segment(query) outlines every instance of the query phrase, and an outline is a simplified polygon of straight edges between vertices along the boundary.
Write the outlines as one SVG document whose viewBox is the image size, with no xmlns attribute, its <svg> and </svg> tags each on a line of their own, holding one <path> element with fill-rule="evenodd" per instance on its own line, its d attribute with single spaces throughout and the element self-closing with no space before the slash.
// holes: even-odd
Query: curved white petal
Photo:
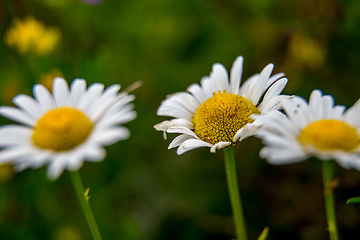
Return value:
<svg viewBox="0 0 360 240">
<path fill-rule="evenodd" d="M 95 141 L 101 144 L 102 146 L 106 146 L 111 145 L 119 141 L 119 140 L 123 140 L 129 138 L 130 134 L 130 132 L 127 128 L 123 127 L 111 127 L 113 128 L 106 129 L 102 129 L 102 130 L 97 132 L 93 139 L 93 141 Z"/>
<path fill-rule="evenodd" d="M 200 106 L 202 102 L 206 101 L 207 98 L 203 91 L 203 89 L 198 85 L 200 84 L 191 84 L 187 89 L 187 91 L 191 93 L 194 98 L 198 102 L 196 103 L 199 107 Z"/>
<path fill-rule="evenodd" d="M 178 147 L 180 145 L 185 141 L 190 139 L 194 139 L 193 137 L 187 134 L 182 134 L 178 136 L 173 139 L 173 141 L 169 144 L 168 149 L 175 148 L 173 147 Z"/>
<path fill-rule="evenodd" d="M 20 123 L 30 126 L 34 126 L 37 122 L 37 119 L 31 115 L 28 114 L 21 110 L 20 110 L 17 108 L 5 106 L 1 106 L 0 109 L 0 115 L 1 115 L 17 122 Z"/>
<path fill-rule="evenodd" d="M 56 107 L 55 101 L 53 97 L 49 92 L 44 86 L 40 84 L 36 84 L 33 88 L 33 92 L 34 96 L 38 101 L 41 107 L 43 112 L 50 110 Z"/>
<path fill-rule="evenodd" d="M 308 105 L 311 113 L 313 117 L 314 121 L 320 119 L 321 115 L 322 115 L 322 111 L 321 102 L 322 92 L 319 90 L 315 90 L 311 93 Z"/>
<path fill-rule="evenodd" d="M 52 87 L 52 91 L 57 107 L 69 106 L 70 102 L 70 93 L 69 88 L 67 83 L 64 78 L 57 77 L 56 79 L 55 77 Z"/>
<path fill-rule="evenodd" d="M 225 89 L 226 92 L 230 92 L 230 91 L 227 72 L 225 68 L 222 64 L 217 63 L 213 65 L 212 73 L 211 71 L 210 76 L 210 78 L 213 82 L 215 86 L 215 89 L 221 91 L 222 93 Z"/>
<path fill-rule="evenodd" d="M 286 85 L 288 81 L 287 78 L 283 78 L 277 81 L 270 87 L 266 93 L 262 102 L 261 105 L 265 105 L 269 103 L 271 99 L 278 96 L 282 92 Z"/>
<path fill-rule="evenodd" d="M 81 100 L 79 106 L 79 108 L 88 114 L 88 116 L 92 117 L 93 114 L 91 110 L 92 110 L 93 105 L 99 100 L 104 89 L 104 85 L 99 83 L 94 83 L 89 86 L 84 96 Z"/>
<path fill-rule="evenodd" d="M 0 145 L 1 147 L 15 145 L 28 144 L 31 138 L 33 131 L 31 128 L 26 127 L 19 125 L 6 125 L 1 127 L 0 128 Z"/>
<path fill-rule="evenodd" d="M 30 115 L 31 115 L 36 118 L 40 117 L 43 113 L 43 112 L 39 104 L 36 100 L 29 96 L 28 95 L 20 94 L 13 98 L 13 103 L 17 106 L 25 111 Z"/>
<path fill-rule="evenodd" d="M 105 157 L 106 156 L 106 152 L 105 149 L 99 146 L 91 144 L 88 144 L 90 145 L 86 147 L 85 156 L 87 160 L 87 161 L 96 162 L 102 161 Z"/>
<path fill-rule="evenodd" d="M 167 133 L 178 133 L 187 134 L 192 136 L 197 139 L 199 139 L 199 137 L 191 130 L 185 127 L 179 126 L 175 126 L 170 128 L 167 130 Z"/>
<path fill-rule="evenodd" d="M 71 83 L 70 88 L 70 105 L 78 108 L 81 100 L 84 96 L 86 92 L 86 83 L 84 79 L 76 79 Z"/>
<path fill-rule="evenodd" d="M 209 143 L 205 142 L 201 140 L 195 139 L 190 139 L 185 141 L 178 147 L 177 152 L 177 154 L 180 155 L 188 151 L 192 150 L 196 148 L 203 147 L 212 147 L 213 145 Z"/>
<path fill-rule="evenodd" d="M 322 112 L 321 119 L 326 119 L 331 117 L 332 112 L 332 108 L 334 105 L 334 100 L 332 96 L 326 95 L 324 96 L 323 96 L 321 100 L 322 102 Z"/>
<path fill-rule="evenodd" d="M 203 88 L 203 92 L 206 98 L 206 99 L 211 98 L 216 91 L 215 85 L 214 85 L 212 80 L 208 77 L 203 77 L 201 80 L 201 87 Z"/>
<path fill-rule="evenodd" d="M 244 57 L 240 56 L 235 60 L 231 69 L 230 78 L 230 92 L 236 94 L 238 94 L 240 87 L 242 73 L 243 65 L 243 58 Z"/>
<path fill-rule="evenodd" d="M 262 158 L 266 158 L 268 162 L 275 165 L 279 165 L 295 163 L 302 161 L 308 158 L 307 154 L 301 151 L 295 151 L 292 149 L 284 149 L 267 147 L 263 147 L 260 152 L 260 157 Z"/>
<path fill-rule="evenodd" d="M 216 151 L 217 150 L 222 149 L 226 147 L 231 145 L 233 143 L 229 142 L 220 142 L 218 143 L 217 143 L 211 147 L 210 151 L 211 153 L 215 153 Z"/>
<path fill-rule="evenodd" d="M 268 64 L 263 70 L 262 72 L 261 72 L 253 92 L 249 99 L 252 102 L 256 105 L 259 103 L 260 98 L 263 94 L 266 86 L 266 84 L 270 76 L 274 66 L 273 64 Z"/>
<path fill-rule="evenodd" d="M 276 81 L 286 75 L 283 73 L 278 73 L 276 74 L 275 74 L 269 78 L 269 80 L 267 81 L 265 89 L 267 89 Z"/>
<path fill-rule="evenodd" d="M 9 162 L 15 159 L 20 157 L 25 156 L 31 152 L 31 148 L 27 146 L 16 146 L 18 147 L 14 147 L 10 148 L 0 151 L 0 163 L 7 162 Z"/>
<path fill-rule="evenodd" d="M 62 173 L 65 169 L 67 164 L 67 160 L 65 156 L 61 155 L 59 156 L 58 156 L 53 159 L 50 162 L 47 169 L 47 178 L 53 181 L 57 179 Z"/>
</svg>

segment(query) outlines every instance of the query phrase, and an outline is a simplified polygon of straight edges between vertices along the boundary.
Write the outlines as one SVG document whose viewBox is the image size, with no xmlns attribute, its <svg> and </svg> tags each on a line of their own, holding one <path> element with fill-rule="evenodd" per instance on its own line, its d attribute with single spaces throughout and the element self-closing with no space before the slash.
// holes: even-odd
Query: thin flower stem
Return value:
<svg viewBox="0 0 360 240">
<path fill-rule="evenodd" d="M 335 214 L 334 204 L 333 187 L 332 185 L 333 169 L 334 166 L 333 161 L 328 160 L 330 161 L 323 161 L 322 165 L 323 167 L 323 178 L 324 196 L 326 212 L 327 221 L 328 225 L 328 229 L 330 237 L 330 240 L 339 240 Z"/>
<path fill-rule="evenodd" d="M 92 211 L 89 203 L 87 193 L 85 192 L 81 177 L 78 171 L 69 171 L 70 176 L 80 203 L 90 229 L 93 236 L 94 240 L 100 240 L 102 239 L 97 225 Z"/>
<path fill-rule="evenodd" d="M 235 163 L 233 147 L 223 149 L 224 153 L 226 172 L 229 192 L 234 219 L 237 238 L 239 240 L 247 240 L 247 236 L 244 219 L 239 190 L 237 182 L 236 167 Z"/>
</svg>

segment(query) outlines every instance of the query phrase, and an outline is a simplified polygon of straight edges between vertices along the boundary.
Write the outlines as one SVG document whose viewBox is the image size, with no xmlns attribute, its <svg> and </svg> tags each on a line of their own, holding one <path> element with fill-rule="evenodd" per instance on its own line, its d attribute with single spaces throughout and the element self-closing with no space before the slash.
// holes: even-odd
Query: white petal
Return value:
<svg viewBox="0 0 360 240">
<path fill-rule="evenodd" d="M 252 94 L 254 87 L 255 85 L 256 87 L 256 83 L 260 75 L 259 74 L 255 74 L 246 80 L 242 85 L 238 93 L 238 95 L 242 96 L 249 100 Z"/>
<path fill-rule="evenodd" d="M 332 112 L 330 118 L 339 119 L 341 118 L 346 108 L 346 107 L 341 105 L 337 105 L 333 107 Z"/>
<path fill-rule="evenodd" d="M 86 159 L 87 161 L 96 162 L 102 161 L 105 157 L 106 156 L 106 152 L 105 149 L 99 146 L 91 145 L 89 145 L 86 149 L 85 153 Z"/>
<path fill-rule="evenodd" d="M 282 99 L 290 99 L 294 97 L 295 96 L 282 95 L 278 95 L 280 96 L 273 97 L 270 101 L 266 103 L 262 102 L 258 107 L 258 110 L 262 113 L 260 114 L 265 114 L 272 110 L 277 110 L 282 109 Z"/>
<path fill-rule="evenodd" d="M 203 147 L 212 147 L 213 145 L 209 143 L 205 142 L 201 140 L 195 139 L 190 139 L 185 141 L 178 147 L 177 152 L 177 154 L 180 155 L 188 151 L 192 150 L 196 148 Z"/>
<path fill-rule="evenodd" d="M 240 56 L 234 61 L 232 68 L 231 67 L 230 80 L 230 92 L 235 94 L 239 94 L 238 93 L 240 86 L 242 73 L 243 67 L 243 58 L 244 57 Z"/>
<path fill-rule="evenodd" d="M 105 89 L 104 93 L 102 95 L 92 107 L 91 110 L 93 119 L 97 119 L 107 112 L 109 112 L 110 109 L 115 108 L 118 106 L 123 105 L 119 103 L 122 103 L 126 98 L 127 100 L 127 94 L 123 92 L 124 93 L 117 94 L 118 90 L 120 89 L 120 85 L 115 84 Z"/>
<path fill-rule="evenodd" d="M 62 173 L 65 170 L 67 162 L 66 157 L 61 155 L 61 156 L 56 157 L 51 161 L 50 162 L 47 169 L 47 175 L 48 179 L 52 180 L 56 180 Z"/>
<path fill-rule="evenodd" d="M 265 105 L 272 99 L 277 96 L 282 92 L 286 85 L 288 81 L 286 78 L 282 78 L 276 82 L 270 87 L 266 93 L 262 102 L 261 105 L 263 104 Z"/>
<path fill-rule="evenodd" d="M 75 107 L 79 107 L 81 99 L 83 98 L 86 92 L 86 83 L 84 79 L 76 79 L 71 83 L 70 88 L 70 105 Z"/>
<path fill-rule="evenodd" d="M 168 149 L 170 149 L 176 147 L 180 145 L 185 141 L 189 139 L 193 139 L 193 137 L 189 135 L 185 134 L 181 134 L 183 135 L 180 135 L 173 139 L 173 141 L 169 144 Z"/>
<path fill-rule="evenodd" d="M 77 150 L 79 151 L 74 151 L 74 152 L 68 155 L 67 160 L 67 165 L 66 169 L 70 171 L 78 171 L 82 166 L 84 162 L 85 154 L 81 151 Z"/>
<path fill-rule="evenodd" d="M 216 151 L 217 150 L 222 149 L 226 147 L 231 145 L 233 143 L 229 142 L 220 142 L 218 143 L 217 143 L 211 147 L 210 151 L 211 153 L 215 153 Z"/>
<path fill-rule="evenodd" d="M 221 91 L 222 93 L 224 89 L 226 92 L 230 92 L 229 84 L 228 81 L 228 77 L 227 72 L 225 68 L 222 64 L 217 63 L 213 65 L 212 73 L 211 71 L 210 76 L 211 82 L 212 80 L 215 85 L 215 89 Z"/>
<path fill-rule="evenodd" d="M 164 139 L 167 139 L 166 131 L 170 128 L 175 127 L 184 127 L 189 129 L 193 129 L 193 123 L 185 119 L 173 119 L 169 121 L 164 121 L 155 125 L 154 128 L 158 131 L 163 131 L 164 137 Z"/>
<path fill-rule="evenodd" d="M 269 80 L 267 81 L 265 89 L 267 89 L 276 81 L 286 75 L 283 73 L 278 73 L 276 74 L 275 74 L 269 78 Z"/>
<path fill-rule="evenodd" d="M 197 102 L 197 105 L 200 106 L 207 98 L 203 91 L 203 89 L 197 84 L 191 84 L 187 89 L 187 91 L 191 93 L 194 98 Z"/>
<path fill-rule="evenodd" d="M 94 137 L 94 140 L 99 143 L 103 146 L 106 146 L 111 145 L 121 140 L 123 140 L 129 138 L 130 134 L 130 132 L 127 128 L 123 127 L 112 127 L 114 128 L 107 129 L 103 129 L 100 131 L 98 131 Z"/>
<path fill-rule="evenodd" d="M 35 86 L 34 84 L 33 91 L 34 97 L 37 99 L 41 106 L 43 112 L 50 110 L 56 107 L 56 105 L 54 99 L 47 89 L 42 85 L 40 84 L 36 84 Z"/>
<path fill-rule="evenodd" d="M 333 97 L 329 95 L 324 95 L 321 100 L 322 102 L 322 113 L 321 118 L 323 119 L 327 119 L 331 117 L 332 109 L 332 108 L 334 105 L 334 101 Z"/>
<path fill-rule="evenodd" d="M 237 141 L 240 137 L 240 141 L 244 140 L 244 139 L 253 135 L 254 135 L 256 131 L 259 127 L 251 123 L 247 123 L 244 127 L 239 130 L 238 131 L 235 135 L 233 139 L 233 141 Z"/>
<path fill-rule="evenodd" d="M 281 113 L 277 111 L 274 110 L 269 112 L 269 113 L 265 115 L 255 116 L 255 120 L 252 125 L 260 126 L 264 125 L 264 127 L 270 128 L 277 131 L 281 136 L 286 137 L 290 139 L 294 139 L 298 137 L 299 131 L 293 123 L 286 116 Z"/>
<path fill-rule="evenodd" d="M 7 162 L 9 162 L 13 160 L 22 156 L 26 156 L 32 150 L 28 147 L 26 146 L 22 146 L 20 147 L 16 147 L 7 149 L 0 151 L 0 163 Z"/>
<path fill-rule="evenodd" d="M 257 105 L 259 101 L 260 98 L 264 92 L 266 85 L 267 82 L 270 76 L 274 66 L 273 64 L 268 64 L 262 71 L 260 74 L 260 75 L 253 93 L 249 100 L 255 104 L 253 105 Z"/>
<path fill-rule="evenodd" d="M 53 95 L 56 102 L 57 107 L 68 106 L 69 106 L 70 102 L 70 95 L 69 88 L 67 82 L 62 78 L 59 77 L 55 78 L 53 83 L 52 90 Z"/>
<path fill-rule="evenodd" d="M 13 103 L 25 111 L 29 114 L 36 118 L 37 118 L 43 113 L 41 108 L 36 100 L 29 96 L 28 95 L 20 94 L 13 98 Z"/>
<path fill-rule="evenodd" d="M 168 133 L 178 133 L 187 134 L 192 136 L 197 139 L 199 139 L 199 137 L 191 130 L 185 127 L 177 126 L 173 127 L 172 127 L 167 130 Z"/>
<path fill-rule="evenodd" d="M 4 146 L 19 145 L 29 143 L 29 139 L 31 139 L 31 136 L 33 132 L 32 129 L 19 125 L 7 125 L 0 127 L 0 146 Z"/>
<path fill-rule="evenodd" d="M 310 110 L 313 117 L 314 122 L 315 121 L 320 119 L 322 115 L 321 99 L 322 93 L 320 90 L 314 90 L 311 94 L 310 96 L 309 103 L 308 105 Z"/>
<path fill-rule="evenodd" d="M 303 129 L 306 125 L 307 121 L 304 118 L 300 113 L 299 109 L 297 109 L 295 105 L 292 101 L 285 99 L 283 99 L 282 102 L 282 106 L 288 117 L 294 124 L 297 129 Z"/>
<path fill-rule="evenodd" d="M 99 100 L 102 93 L 104 89 L 104 85 L 99 83 L 93 83 L 95 84 L 91 84 L 88 88 L 87 91 L 81 101 L 80 100 L 79 108 L 88 114 L 88 116 L 91 116 L 92 112 L 91 111 L 92 106 Z"/>
<path fill-rule="evenodd" d="M 203 90 L 203 92 L 206 97 L 206 99 L 210 98 L 214 95 L 213 94 L 216 90 L 215 86 L 212 80 L 208 77 L 203 77 L 201 80 L 201 86 Z"/>
<path fill-rule="evenodd" d="M 193 123 L 185 119 L 173 119 L 171 120 L 164 121 L 154 126 L 154 128 L 158 131 L 166 131 L 170 128 L 183 127 L 190 129 L 193 129 Z"/>
<path fill-rule="evenodd" d="M 137 117 L 137 113 L 135 111 L 123 112 L 125 111 L 120 111 L 120 112 L 110 117 L 105 118 L 104 116 L 98 123 L 97 126 L 101 128 L 103 128 L 110 125 L 124 124 L 136 118 Z"/>
<path fill-rule="evenodd" d="M 355 104 L 346 111 L 342 117 L 342 119 L 351 125 L 357 128 L 360 127 L 360 120 L 359 122 L 360 116 L 360 98 Z"/>
<path fill-rule="evenodd" d="M 294 96 L 295 97 L 290 98 L 290 100 L 295 108 L 294 110 L 299 118 L 301 118 L 305 123 L 305 125 L 307 125 L 313 121 L 315 121 L 314 120 L 313 116 L 310 111 L 307 103 L 303 98 Z"/>
<path fill-rule="evenodd" d="M 299 162 L 304 160 L 309 157 L 308 156 L 307 154 L 301 151 L 295 151 L 292 149 L 270 148 L 272 147 L 263 147 L 260 152 L 260 157 L 262 158 L 266 158 L 269 163 L 271 164 L 278 165 L 289 164 Z"/>
<path fill-rule="evenodd" d="M 178 93 L 180 94 L 175 94 L 173 95 L 164 102 L 165 105 L 171 106 L 175 105 L 178 106 L 179 109 L 186 109 L 185 111 L 189 112 L 192 116 L 194 114 L 199 106 L 193 96 L 187 93 Z"/>
<path fill-rule="evenodd" d="M 20 123 L 31 126 L 33 126 L 36 124 L 37 120 L 36 118 L 31 115 L 28 114 L 23 111 L 18 109 L 19 108 L 5 106 L 1 106 L 0 109 L 0 115 L 1 115 L 17 122 Z"/>
<path fill-rule="evenodd" d="M 157 112 L 157 115 L 162 116 L 168 116 L 178 118 L 186 119 L 190 121 L 191 121 L 193 117 L 193 113 L 188 110 L 182 106 L 171 102 L 169 102 L 165 104 L 162 104 L 159 108 Z"/>
</svg>

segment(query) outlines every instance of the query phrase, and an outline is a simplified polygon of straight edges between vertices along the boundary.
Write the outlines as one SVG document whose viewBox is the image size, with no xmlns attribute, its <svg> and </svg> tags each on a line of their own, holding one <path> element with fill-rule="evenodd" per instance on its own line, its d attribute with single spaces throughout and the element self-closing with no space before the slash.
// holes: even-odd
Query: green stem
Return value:
<svg viewBox="0 0 360 240">
<path fill-rule="evenodd" d="M 94 239 L 95 240 L 100 240 L 102 239 L 97 225 L 92 211 L 89 203 L 87 193 L 86 194 L 84 188 L 79 172 L 77 171 L 69 171 L 70 176 L 82 208 Z"/>
<path fill-rule="evenodd" d="M 322 165 L 323 167 L 323 178 L 324 196 L 326 212 L 327 221 L 328 225 L 328 229 L 330 237 L 330 240 L 337 240 L 339 239 L 338 234 L 336 220 L 335 215 L 334 200 L 333 191 L 333 187 L 331 183 L 333 174 L 333 168 L 334 166 L 333 161 L 327 160 L 329 161 L 323 161 Z"/>
<path fill-rule="evenodd" d="M 226 172 L 229 192 L 234 219 L 237 238 L 239 240 L 247 240 L 247 236 L 244 219 L 239 190 L 237 182 L 236 167 L 235 163 L 233 147 L 223 149 L 224 153 Z"/>
</svg>

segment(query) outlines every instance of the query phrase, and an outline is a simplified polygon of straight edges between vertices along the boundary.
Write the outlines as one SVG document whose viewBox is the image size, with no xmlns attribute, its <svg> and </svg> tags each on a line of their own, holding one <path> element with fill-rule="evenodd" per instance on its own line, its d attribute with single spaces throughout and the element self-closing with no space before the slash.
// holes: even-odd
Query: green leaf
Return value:
<svg viewBox="0 0 360 240">
<path fill-rule="evenodd" d="M 348 199 L 348 200 L 346 204 L 351 203 L 360 203 L 360 197 L 355 197 Z"/>
<path fill-rule="evenodd" d="M 267 236 L 268 236 L 269 228 L 267 227 L 266 226 L 257 240 L 266 240 Z"/>
</svg>

